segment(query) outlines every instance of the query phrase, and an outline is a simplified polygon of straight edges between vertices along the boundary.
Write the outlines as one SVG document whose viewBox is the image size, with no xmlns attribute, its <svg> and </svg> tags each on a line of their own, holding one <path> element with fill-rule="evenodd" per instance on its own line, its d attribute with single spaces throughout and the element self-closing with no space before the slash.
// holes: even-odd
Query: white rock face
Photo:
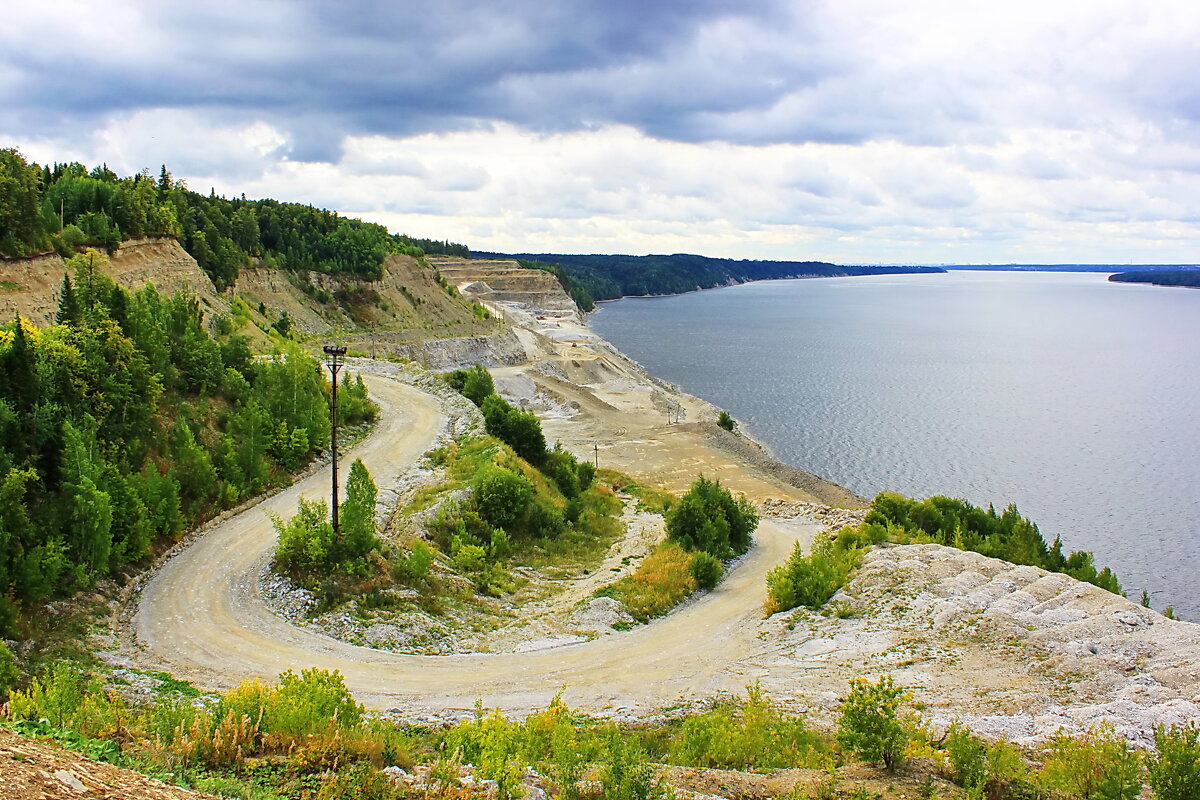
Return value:
<svg viewBox="0 0 1200 800">
<path fill-rule="evenodd" d="M 633 619 L 626 611 L 623 605 L 617 599 L 601 596 L 591 600 L 573 616 L 572 620 L 580 631 L 596 633 L 611 632 L 616 624 L 623 623 L 632 623 Z"/>
<path fill-rule="evenodd" d="M 777 629 L 783 646 L 773 652 L 773 667 L 792 662 L 800 675 L 819 667 L 823 674 L 800 682 L 823 684 L 839 668 L 867 676 L 889 671 L 928 706 L 927 715 L 937 728 L 959 719 L 981 734 L 1027 743 L 1043 742 L 1061 729 L 1077 733 L 1104 723 L 1139 745 L 1151 745 L 1155 725 L 1177 725 L 1200 718 L 1200 625 L 1172 620 L 1117 595 L 1063 575 L 932 544 L 880 547 L 867 554 L 858 573 L 835 598 L 858 609 L 856 619 L 833 619 L 802 611 L 771 618 L 792 628 Z M 762 683 L 787 695 L 788 688 L 776 689 L 772 678 Z"/>
</svg>

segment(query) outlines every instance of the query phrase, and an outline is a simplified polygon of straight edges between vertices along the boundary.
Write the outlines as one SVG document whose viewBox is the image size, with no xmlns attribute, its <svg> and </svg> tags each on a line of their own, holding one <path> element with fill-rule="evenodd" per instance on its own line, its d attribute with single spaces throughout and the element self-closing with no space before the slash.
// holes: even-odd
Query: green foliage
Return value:
<svg viewBox="0 0 1200 800">
<path fill-rule="evenodd" d="M 655 800 L 669 797 L 671 793 L 655 776 L 655 772 L 644 751 L 636 740 L 613 727 L 609 732 L 606 751 L 607 758 L 600 768 L 600 782 L 603 796 L 608 800 Z"/>
<path fill-rule="evenodd" d="M 365 422 L 374 422 L 378 418 L 379 406 L 369 399 L 368 392 L 361 373 L 355 376 L 353 382 L 348 372 L 343 375 L 338 397 L 338 412 L 340 424 L 349 425 Z"/>
<path fill-rule="evenodd" d="M 1157 752 L 1149 754 L 1146 760 L 1149 782 L 1159 800 L 1193 800 L 1200 797 L 1200 725 L 1193 723 L 1183 726 L 1160 726 L 1155 729 L 1155 745 Z"/>
<path fill-rule="evenodd" d="M 188 523 L 199 522 L 303 466 L 323 445 L 329 431 L 327 386 L 313 358 L 295 348 L 276 360 L 254 363 L 244 340 L 233 336 L 220 345 L 209 334 L 195 298 L 183 292 L 164 298 L 150 285 L 130 296 L 103 273 L 104 255 L 90 251 L 67 259 L 75 278 L 64 277 L 58 315 L 60 323 L 41 330 L 19 320 L 0 328 L 0 536 L 0 629 L 13 635 L 15 602 L 32 603 L 86 586 L 148 556 L 155 540 L 176 538 Z M 362 400 L 366 389 L 356 382 L 350 394 Z"/>
<path fill-rule="evenodd" d="M 19 152 L 13 148 L 0 149 L 0 256 L 19 257 L 46 249 L 49 244 L 39 207 L 39 195 L 41 187 L 41 173 L 37 166 L 28 164 Z"/>
<path fill-rule="evenodd" d="M 714 588 L 719 581 L 724 571 L 724 564 L 714 556 L 704 551 L 697 551 L 692 554 L 689 570 L 699 588 L 707 590 Z"/>
<path fill-rule="evenodd" d="M 280 685 L 272 700 L 267 719 L 266 730 L 299 738 L 325 731 L 332 725 L 341 729 L 358 728 L 363 720 L 364 708 L 356 702 L 345 686 L 343 678 L 339 672 L 310 668 L 297 675 L 290 670 L 280 675 Z"/>
<path fill-rule="evenodd" d="M 485 397 L 480 407 L 484 417 L 488 433 L 509 444 L 519 456 L 535 466 L 542 465 L 546 457 L 546 442 L 538 419 L 535 414 L 514 408 L 498 395 L 492 394 Z"/>
<path fill-rule="evenodd" d="M 989 745 L 973 735 L 962 724 L 956 723 L 949 728 L 944 744 L 949 763 L 949 777 L 956 784 L 968 790 L 968 797 L 983 797 L 986 789 L 992 796 L 1003 796 L 1002 788 L 1024 780 L 1027 774 L 1027 768 L 1020 754 L 1011 744 L 1001 741 Z"/>
<path fill-rule="evenodd" d="M 909 737 L 899 716 L 899 709 L 908 696 L 904 688 L 895 686 L 890 675 L 884 675 L 874 684 L 860 677 L 850 680 L 851 690 L 841 709 L 836 737 L 839 744 L 845 750 L 869 761 L 882 762 L 889 771 L 903 763 L 905 750 Z"/>
<path fill-rule="evenodd" d="M 987 780 L 987 771 L 988 751 L 985 743 L 973 735 L 962 725 L 955 723 L 950 727 L 945 740 L 945 746 L 950 766 L 950 779 L 958 785 L 977 793 L 981 791 Z"/>
<path fill-rule="evenodd" d="M 1078 738 L 1060 735 L 1051 742 L 1050 751 L 1037 778 L 1038 783 L 1048 789 L 1055 789 L 1075 794 L 1087 800 L 1094 798 L 1101 800 L 1135 800 L 1141 794 L 1140 771 L 1140 758 L 1125 739 L 1116 735 L 1110 727 L 1102 726 Z"/>
<path fill-rule="evenodd" d="M 736 427 L 736 422 L 727 411 L 721 409 L 718 419 L 718 426 L 728 431 L 733 432 Z"/>
<path fill-rule="evenodd" d="M 42 718 L 36 720 L 22 720 L 8 725 L 11 729 L 25 736 L 42 740 L 51 740 L 64 747 L 97 761 L 116 764 L 120 764 L 120 749 L 116 742 L 107 739 L 84 736 L 74 730 L 54 726 L 48 719 Z"/>
<path fill-rule="evenodd" d="M 361 460 L 356 458 L 350 468 L 346 489 L 346 497 L 339 509 L 340 539 L 339 556 L 341 561 L 355 561 L 363 558 L 380 544 L 376 534 L 376 522 L 375 515 L 377 495 L 377 488 L 368 470 Z"/>
<path fill-rule="evenodd" d="M 873 540 L 869 537 L 872 530 L 847 528 L 834 537 L 818 537 L 813 543 L 811 552 L 807 557 L 798 541 L 788 561 L 770 571 L 767 578 L 768 594 L 766 609 L 768 614 L 801 606 L 815 610 L 823 606 L 846 582 L 853 571 L 861 563 L 862 555 Z"/>
<path fill-rule="evenodd" d="M 16 684 L 19 676 L 19 672 L 12 652 L 4 642 L 0 640 L 0 697 L 4 697 Z"/>
<path fill-rule="evenodd" d="M 1064 557 L 1059 540 L 1048 546 L 1037 526 L 1028 519 L 1021 516 L 1015 505 L 1010 505 L 999 515 L 990 506 L 986 511 L 961 500 L 939 496 L 918 501 L 885 491 L 876 497 L 864 523 L 884 527 L 891 541 L 907 541 L 914 538 L 973 551 L 1015 563 L 1035 566 L 1052 571 L 1064 573 L 1118 594 L 1122 592 L 1119 583 L 1108 567 L 1097 571 L 1091 553 L 1078 551 Z"/>
<path fill-rule="evenodd" d="M 670 744 L 669 757 L 672 764 L 715 769 L 754 770 L 798 768 L 825 768 L 833 764 L 825 738 L 808 729 L 803 719 L 787 716 L 774 705 L 756 683 L 747 687 L 747 697 L 741 700 L 724 702 L 707 712 L 686 717 L 678 733 Z"/>
<path fill-rule="evenodd" d="M 722 560 L 744 553 L 750 546 L 752 534 L 758 523 L 758 516 L 744 496 L 735 501 L 729 491 L 720 485 L 701 476 L 679 502 L 672 507 L 665 517 L 668 536 L 690 550 L 703 550 Z"/>
<path fill-rule="evenodd" d="M 493 466 L 479 472 L 473 487 L 473 497 L 476 505 L 484 519 L 493 525 L 501 527 L 512 527 L 525 516 L 534 493 L 533 487 L 523 475 L 503 467 Z"/>
<path fill-rule="evenodd" d="M 272 514 L 272 521 L 278 535 L 274 560 L 275 568 L 312 587 L 321 579 L 337 573 L 350 576 L 365 576 L 369 570 L 366 556 L 381 545 L 376 535 L 375 512 L 377 488 L 362 460 L 357 458 L 351 465 L 345 499 L 339 506 L 339 531 L 335 532 L 329 517 L 329 509 L 324 500 L 300 500 L 298 512 L 289 521 Z"/>
<path fill-rule="evenodd" d="M 393 577 L 398 581 L 410 586 L 423 587 L 429 582 L 432 568 L 436 558 L 436 550 L 423 540 L 417 539 L 407 554 L 403 554 L 397 561 L 393 570 Z"/>
<path fill-rule="evenodd" d="M 334 556 L 334 534 L 327 504 L 324 500 L 311 501 L 300 499 L 298 513 L 288 520 L 273 514 L 272 521 L 278 536 L 274 559 L 276 568 L 280 571 L 292 575 L 311 575 L 322 571 Z"/>
<path fill-rule="evenodd" d="M 488 370 L 477 363 L 473 368 L 466 370 L 456 370 L 447 374 L 446 378 L 449 384 L 477 406 L 481 406 L 485 398 L 495 393 L 494 382 Z"/>
</svg>

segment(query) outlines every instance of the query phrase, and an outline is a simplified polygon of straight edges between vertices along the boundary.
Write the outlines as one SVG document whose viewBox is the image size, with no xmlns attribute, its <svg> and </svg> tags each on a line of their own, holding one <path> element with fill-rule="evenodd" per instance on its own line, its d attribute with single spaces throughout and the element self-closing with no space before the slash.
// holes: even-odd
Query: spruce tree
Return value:
<svg viewBox="0 0 1200 800">
<path fill-rule="evenodd" d="M 81 309 L 68 273 L 64 273 L 55 320 L 57 324 L 78 324 L 81 318 Z"/>
</svg>

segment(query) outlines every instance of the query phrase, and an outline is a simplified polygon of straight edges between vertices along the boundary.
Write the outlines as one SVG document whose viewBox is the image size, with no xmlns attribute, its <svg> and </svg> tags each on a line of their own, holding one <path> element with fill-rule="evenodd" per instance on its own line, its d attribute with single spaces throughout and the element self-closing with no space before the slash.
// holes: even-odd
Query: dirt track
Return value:
<svg viewBox="0 0 1200 800">
<path fill-rule="evenodd" d="M 516 712 L 543 707 L 563 685 L 569 704 L 595 711 L 644 713 L 684 698 L 704 697 L 721 690 L 739 691 L 750 678 L 738 664 L 753 649 L 765 593 L 765 572 L 784 559 L 797 538 L 812 536 L 817 526 L 768 520 L 760 526 L 757 544 L 717 588 L 662 621 L 590 642 L 528 653 L 455 656 L 406 656 L 351 645 L 291 625 L 267 610 L 257 592 L 257 576 L 275 540 L 266 510 L 291 514 L 300 495 L 322 496 L 330 483 L 326 468 L 284 492 L 212 529 L 166 564 L 144 589 L 134 621 L 135 659 L 143 665 L 165 669 L 205 687 L 224 688 L 254 676 L 270 679 L 285 670 L 314 666 L 340 670 L 354 694 L 370 707 L 416 713 L 471 708 L 476 700 Z M 435 400 L 413 388 L 385 378 L 367 376 L 371 391 L 384 410 L 376 434 L 347 456 L 361 456 L 382 486 L 407 469 L 432 443 L 442 420 Z"/>
</svg>

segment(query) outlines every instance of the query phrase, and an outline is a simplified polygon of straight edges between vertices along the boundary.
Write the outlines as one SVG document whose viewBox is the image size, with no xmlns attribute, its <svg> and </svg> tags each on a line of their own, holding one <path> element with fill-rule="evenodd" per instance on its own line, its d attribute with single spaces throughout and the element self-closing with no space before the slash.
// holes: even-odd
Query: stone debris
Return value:
<svg viewBox="0 0 1200 800">
<path fill-rule="evenodd" d="M 497 796 L 499 787 L 496 781 L 479 777 L 475 766 L 471 764 L 451 765 L 444 767 L 442 777 L 433 775 L 434 767 L 427 764 L 414 765 L 411 773 L 397 766 L 388 767 L 381 771 L 396 784 L 437 796 L 443 796 L 452 785 L 466 790 L 472 794 L 492 798 Z M 513 789 L 513 796 L 531 800 L 546 800 L 548 795 L 544 778 L 533 769 L 526 767 L 520 783 Z"/>
<path fill-rule="evenodd" d="M 604 633 L 611 632 L 615 626 L 632 624 L 635 620 L 626 610 L 622 603 L 614 598 L 605 596 L 600 596 L 591 600 L 572 616 L 571 621 L 579 631 L 595 633 Z"/>
<path fill-rule="evenodd" d="M 780 498 L 770 498 L 759 504 L 759 514 L 764 517 L 789 519 L 798 517 L 810 518 L 831 530 L 837 530 L 843 527 L 861 524 L 865 518 L 868 509 L 851 509 L 839 508 L 817 503 L 793 501 Z"/>
</svg>

